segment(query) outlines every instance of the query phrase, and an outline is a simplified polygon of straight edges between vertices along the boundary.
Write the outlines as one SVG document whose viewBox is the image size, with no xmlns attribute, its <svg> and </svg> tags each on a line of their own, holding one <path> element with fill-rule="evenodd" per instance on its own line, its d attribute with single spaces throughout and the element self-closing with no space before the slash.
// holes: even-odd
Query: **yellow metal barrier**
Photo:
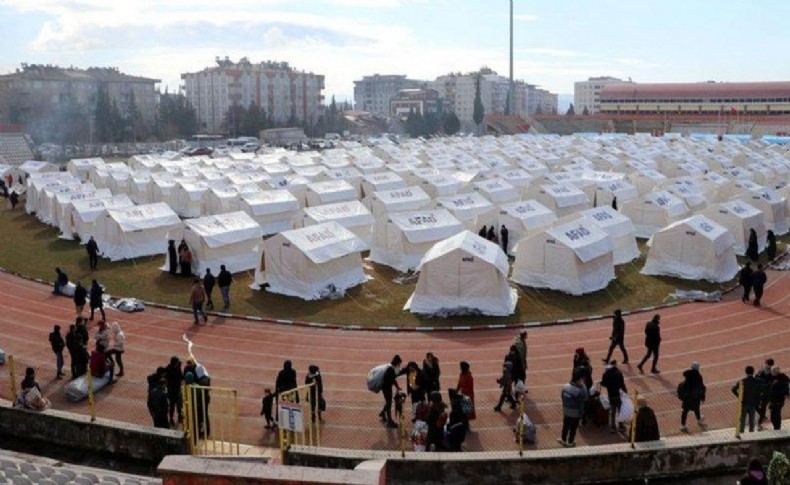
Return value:
<svg viewBox="0 0 790 485">
<path fill-rule="evenodd" d="M 96 418 L 96 412 L 94 396 L 93 387 L 93 380 L 92 373 L 89 367 L 85 375 L 86 379 L 88 394 L 88 403 L 91 422 L 95 422 Z"/>
<path fill-rule="evenodd" d="M 639 395 L 638 390 L 635 389 L 634 392 L 633 403 L 633 407 L 632 418 L 630 423 L 629 438 L 630 444 L 632 449 L 635 448 L 636 428 L 636 424 L 638 409 L 638 405 Z"/>
<path fill-rule="evenodd" d="M 238 421 L 238 404 L 237 393 L 235 389 L 183 384 L 182 388 L 183 398 L 184 431 L 188 437 L 190 451 L 193 455 L 210 454 L 239 455 L 240 451 Z"/>
<path fill-rule="evenodd" d="M 277 416 L 280 446 L 281 452 L 285 453 L 291 444 L 306 446 L 320 446 L 320 437 L 321 429 L 319 416 L 320 412 L 319 402 L 311 402 L 313 393 L 311 389 L 315 386 L 315 382 L 278 394 L 278 403 Z M 300 392 L 306 391 L 303 399 L 299 400 Z M 316 396 L 316 401 L 320 400 Z"/>
<path fill-rule="evenodd" d="M 15 402 L 18 392 L 16 384 L 16 377 L 14 357 L 13 355 L 9 355 L 7 361 L 8 359 L 9 371 L 11 396 L 11 400 Z"/>
<path fill-rule="evenodd" d="M 524 433 L 526 425 L 526 421 L 524 418 L 525 413 L 524 404 L 524 394 L 521 394 L 518 404 L 518 415 L 516 433 L 518 448 L 519 456 L 523 458 L 524 444 Z"/>
</svg>

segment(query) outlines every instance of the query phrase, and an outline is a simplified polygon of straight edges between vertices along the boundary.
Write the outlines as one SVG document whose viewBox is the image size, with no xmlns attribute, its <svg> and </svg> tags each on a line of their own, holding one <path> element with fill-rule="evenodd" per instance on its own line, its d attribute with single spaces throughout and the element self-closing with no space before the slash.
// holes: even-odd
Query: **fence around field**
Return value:
<svg viewBox="0 0 790 485">
<path fill-rule="evenodd" d="M 309 392 L 305 386 L 293 391 L 300 394 L 300 410 L 304 425 L 302 434 L 287 434 L 282 438 L 279 433 L 265 430 L 260 411 L 260 398 L 252 388 L 238 393 L 232 389 L 211 388 L 212 400 L 208 413 L 215 431 L 209 436 L 195 436 L 199 441 L 215 440 L 223 453 L 234 452 L 225 450 L 230 442 L 275 448 L 295 444 L 333 448 L 402 451 L 413 451 L 412 405 L 407 397 L 401 416 L 397 415 L 393 404 L 393 416 L 399 424 L 399 429 L 388 429 L 378 416 L 384 402 L 380 395 L 370 395 L 363 401 L 333 401 L 330 393 L 326 393 L 326 409 L 314 424 L 310 418 Z M 0 397 L 13 401 L 24 377 L 26 367 L 34 367 L 43 395 L 51 400 L 53 408 L 152 427 L 152 419 L 147 408 L 147 381 L 123 377 L 94 394 L 94 399 L 71 402 L 66 397 L 65 389 L 69 376 L 57 381 L 53 355 L 50 351 L 47 359 L 52 365 L 41 365 L 43 355 L 29 356 L 9 356 L 5 366 L 0 367 Z M 547 393 L 537 389 L 526 395 L 521 406 L 537 429 L 535 444 L 528 442 L 526 435 L 518 435 L 517 422 L 520 412 L 505 405 L 500 413 L 493 410 L 498 401 L 491 398 L 492 393 L 483 393 L 475 402 L 476 419 L 472 420 L 463 447 L 464 451 L 494 454 L 506 451 L 521 451 L 559 447 L 555 440 L 560 437 L 563 416 L 558 388 Z M 658 391 L 636 388 L 631 382 L 629 395 L 635 404 L 637 392 L 655 412 L 663 437 L 688 435 L 689 443 L 693 443 L 693 435 L 707 429 L 729 429 L 737 438 L 740 412 L 738 400 L 731 390 L 738 378 L 725 382 L 708 382 L 706 401 L 701 404 L 704 426 L 690 412 L 687 419 L 688 433 L 680 431 L 681 404 L 674 391 L 676 383 L 668 382 Z M 629 442 L 634 439 L 631 419 L 613 433 L 607 424 L 597 423 L 591 415 L 578 431 L 576 441 L 578 446 Z M 196 404 L 202 399 L 192 399 L 193 412 L 184 413 L 187 420 L 196 413 Z M 771 429 L 770 421 L 766 415 L 765 428 Z M 199 429 L 199 424 L 193 423 L 190 429 Z M 282 396 L 281 403 L 288 400 L 288 396 Z M 68 372 L 68 355 L 64 369 Z M 654 385 L 658 380 L 644 382 Z"/>
</svg>

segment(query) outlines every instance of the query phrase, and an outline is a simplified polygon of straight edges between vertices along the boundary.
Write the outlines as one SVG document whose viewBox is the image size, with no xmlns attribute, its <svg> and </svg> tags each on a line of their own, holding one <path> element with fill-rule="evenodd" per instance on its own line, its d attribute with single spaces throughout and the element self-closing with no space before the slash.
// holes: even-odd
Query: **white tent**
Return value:
<svg viewBox="0 0 790 485">
<path fill-rule="evenodd" d="M 432 201 L 428 194 L 419 186 L 414 186 L 397 189 L 379 191 L 375 192 L 370 198 L 366 200 L 372 213 L 377 217 L 385 217 L 387 213 L 421 210 L 431 208 Z"/>
<path fill-rule="evenodd" d="M 667 182 L 668 178 L 664 175 L 657 171 L 652 169 L 646 169 L 633 172 L 628 176 L 630 182 L 636 187 L 639 194 L 642 195 L 649 193 Z"/>
<path fill-rule="evenodd" d="M 227 270 L 232 273 L 236 273 L 253 269 L 257 267 L 257 248 L 261 241 L 262 231 L 257 222 L 244 212 L 239 211 L 186 220 L 181 228 L 175 230 L 166 237 L 177 241 L 183 239 L 189 247 L 193 255 L 192 270 L 195 274 L 203 275 L 206 269 L 210 268 L 215 276 L 219 273 L 221 265 L 225 265 Z M 168 254 L 162 270 L 166 271 L 169 267 Z"/>
<path fill-rule="evenodd" d="M 506 181 L 499 178 L 480 181 L 474 183 L 474 190 L 480 192 L 488 200 L 496 204 L 508 203 L 520 200 L 521 196 L 520 192 L 512 185 Z"/>
<path fill-rule="evenodd" d="M 390 171 L 382 172 L 364 175 L 361 185 L 363 196 L 366 197 L 372 195 L 376 192 L 381 191 L 406 188 L 407 184 L 400 176 Z"/>
<path fill-rule="evenodd" d="M 262 229 L 264 235 L 270 235 L 293 229 L 293 219 L 302 208 L 295 196 L 287 190 L 267 190 L 262 192 L 241 194 L 239 201 L 239 208 L 258 222 Z"/>
<path fill-rule="evenodd" d="M 95 238 L 103 256 L 114 261 L 152 255 L 165 254 L 167 250 L 166 237 L 168 233 L 176 231 L 182 223 L 174 211 L 164 202 L 150 204 L 118 209 L 107 209 L 104 214 L 97 218 L 95 224 Z"/>
<path fill-rule="evenodd" d="M 9 190 L 15 185 L 20 185 L 24 188 L 24 182 L 23 178 L 24 172 L 19 166 L 14 166 L 6 164 L 0 164 L 0 179 L 5 183 Z M 9 175 L 11 177 L 11 181 L 10 188 L 9 186 L 7 178 Z"/>
<path fill-rule="evenodd" d="M 700 213 L 727 229 L 734 236 L 734 250 L 737 255 L 744 256 L 748 243 L 750 229 L 754 229 L 757 234 L 759 252 L 763 251 L 765 245 L 767 232 L 763 218 L 763 213 L 753 206 L 739 199 L 733 200 L 712 205 Z"/>
<path fill-rule="evenodd" d="M 422 177 L 422 187 L 432 198 L 453 195 L 462 190 L 464 184 L 457 179 L 451 176 L 439 173 L 437 174 L 432 174 Z M 415 173 L 419 171 L 421 169 L 416 169 Z"/>
<path fill-rule="evenodd" d="M 372 229 L 375 221 L 374 217 L 368 209 L 359 201 L 354 200 L 305 208 L 300 226 L 305 227 L 319 224 L 327 222 L 336 222 L 352 232 L 358 237 L 364 241 L 366 245 L 370 244 L 372 236 Z"/>
<path fill-rule="evenodd" d="M 79 236 L 82 243 L 86 243 L 91 236 L 95 236 L 95 222 L 98 217 L 104 213 L 105 209 L 118 209 L 131 207 L 135 205 L 131 199 L 126 194 L 120 194 L 107 199 L 93 199 L 73 201 L 70 213 L 67 218 L 68 223 L 61 227 L 62 232 L 60 237 L 66 239 L 72 239 L 75 235 Z"/>
<path fill-rule="evenodd" d="M 308 183 L 305 195 L 305 201 L 306 207 L 357 199 L 357 193 L 353 186 L 344 180 L 332 180 L 328 181 L 312 183 Z"/>
<path fill-rule="evenodd" d="M 734 238 L 726 228 L 706 217 L 698 214 L 676 222 L 655 233 L 649 241 L 650 248 L 646 262 L 641 273 L 648 275 L 663 275 L 695 280 L 703 279 L 720 283 L 730 281 L 739 271 L 733 246 L 735 242 Z"/>
<path fill-rule="evenodd" d="M 571 184 L 544 184 L 534 188 L 533 189 L 534 198 L 557 215 L 557 217 L 561 217 L 590 208 L 591 203 L 587 195 L 580 189 Z"/>
<path fill-rule="evenodd" d="M 457 219 L 463 224 L 465 228 L 477 234 L 480 229 L 483 225 L 487 226 L 496 225 L 498 214 L 498 208 L 490 202 L 479 192 L 473 192 L 451 196 L 441 197 L 437 199 L 437 208 L 442 208 L 446 209 Z"/>
<path fill-rule="evenodd" d="M 204 194 L 202 202 L 203 203 L 202 214 L 209 215 L 224 214 L 240 210 L 240 195 L 245 194 L 263 192 L 262 188 L 256 184 L 235 185 L 219 185 L 212 187 Z"/>
<path fill-rule="evenodd" d="M 203 198 L 211 187 L 213 183 L 201 180 L 195 181 L 179 181 L 173 190 L 172 207 L 179 216 L 185 218 L 193 218 L 201 216 L 203 208 Z"/>
<path fill-rule="evenodd" d="M 623 214 L 630 218 L 636 230 L 636 236 L 640 238 L 649 238 L 657 231 L 678 220 L 688 215 L 689 210 L 685 203 L 678 197 L 666 191 L 655 191 L 647 194 L 637 199 L 625 202 L 619 207 Z"/>
<path fill-rule="evenodd" d="M 469 231 L 465 231 L 437 243 L 424 256 L 418 268 L 420 274 L 415 290 L 405 305 L 404 310 L 422 314 L 470 313 L 494 316 L 506 316 L 514 313 L 517 300 L 517 291 L 509 286 L 507 279 L 509 268 L 508 260 L 498 245 L 483 239 Z"/>
<path fill-rule="evenodd" d="M 150 181 L 148 183 L 148 193 L 146 200 L 151 203 L 162 202 L 166 203 L 172 207 L 175 206 L 174 198 L 177 181 L 176 176 L 167 172 L 157 172 L 152 174 Z M 193 179 L 183 179 L 186 180 L 195 180 Z"/>
<path fill-rule="evenodd" d="M 627 263 L 639 257 L 640 253 L 636 242 L 635 229 L 630 219 L 609 206 L 601 206 L 583 211 L 578 214 L 581 216 L 586 217 L 612 237 L 614 247 L 613 254 L 614 265 L 619 265 Z"/>
<path fill-rule="evenodd" d="M 85 183 L 76 185 L 63 185 L 55 187 L 50 187 L 44 188 L 39 197 L 39 207 L 37 213 L 37 218 L 44 223 L 56 226 L 55 214 L 57 205 L 57 198 L 59 194 L 65 199 L 64 195 L 69 194 L 95 191 L 96 189 L 92 183 Z"/>
<path fill-rule="evenodd" d="M 779 195 L 776 191 L 764 187 L 760 187 L 754 190 L 750 190 L 747 194 L 742 194 L 739 198 L 763 212 L 764 222 L 767 229 L 772 230 L 777 236 L 782 235 L 788 232 L 788 210 L 787 199 Z"/>
<path fill-rule="evenodd" d="M 148 194 L 148 186 L 152 177 L 151 173 L 145 170 L 139 170 L 132 173 L 128 182 L 128 195 L 135 203 L 140 204 L 149 203 Z"/>
<path fill-rule="evenodd" d="M 82 191 L 56 194 L 53 215 L 53 225 L 59 228 L 62 232 L 66 232 L 71 225 L 71 212 L 74 202 L 81 200 L 108 199 L 112 197 L 112 192 L 108 189 L 95 189 Z"/>
<path fill-rule="evenodd" d="M 44 191 L 49 188 L 80 185 L 80 181 L 67 172 L 51 172 L 47 173 L 37 174 L 28 177 L 26 184 L 26 212 L 30 214 L 38 211 L 41 204 L 44 199 Z"/>
<path fill-rule="evenodd" d="M 594 199 L 596 207 L 607 206 L 611 206 L 614 198 L 616 197 L 618 208 L 624 203 L 638 198 L 638 193 L 635 187 L 631 184 L 623 180 L 610 180 L 608 181 L 600 181 L 596 182 L 596 189 Z"/>
<path fill-rule="evenodd" d="M 332 180 L 344 180 L 353 186 L 357 193 L 357 197 L 362 197 L 362 173 L 354 167 L 350 166 L 345 162 L 347 165 L 343 166 L 337 166 L 329 167 L 326 171 L 327 177 Z"/>
<path fill-rule="evenodd" d="M 527 196 L 531 184 L 535 181 L 535 177 L 525 170 L 521 168 L 512 168 L 514 169 L 509 169 L 499 174 L 499 178 L 505 180 L 513 186 L 519 193 L 519 199 Z"/>
<path fill-rule="evenodd" d="M 55 173 L 59 172 L 58 166 L 48 162 L 43 161 L 27 160 L 18 167 L 23 176 L 22 185 L 25 185 L 28 177 L 38 174 L 51 173 Z"/>
<path fill-rule="evenodd" d="M 613 256 L 614 245 L 611 237 L 599 227 L 583 217 L 572 222 L 550 228 L 521 240 L 516 247 L 516 256 L 511 278 L 519 284 L 532 287 L 553 289 L 574 295 L 581 295 L 605 288 L 611 280 L 615 279 Z"/>
<path fill-rule="evenodd" d="M 89 174 L 92 168 L 106 165 L 106 162 L 101 158 L 86 158 L 84 159 L 73 159 L 68 162 L 66 167 L 68 172 L 85 182 L 90 179 Z"/>
<path fill-rule="evenodd" d="M 268 283 L 268 292 L 293 296 L 306 300 L 315 300 L 329 297 L 365 282 L 367 278 L 362 267 L 361 252 L 368 249 L 363 241 L 337 223 L 331 222 L 287 231 L 278 234 L 260 244 L 258 260 L 253 288 L 257 289 Z"/>
<path fill-rule="evenodd" d="M 509 255 L 515 246 L 520 240 L 549 226 L 557 219 L 556 215 L 549 209 L 535 200 L 528 200 L 501 205 L 499 214 L 497 227 L 505 226 L 509 230 L 508 253 Z"/>
<path fill-rule="evenodd" d="M 415 270 L 422 258 L 433 245 L 437 242 L 459 233 L 463 230 L 462 224 L 446 210 L 442 209 L 435 210 L 393 213 L 376 220 L 373 236 L 373 242 L 369 259 L 374 262 L 386 265 L 403 272 Z"/>
</svg>

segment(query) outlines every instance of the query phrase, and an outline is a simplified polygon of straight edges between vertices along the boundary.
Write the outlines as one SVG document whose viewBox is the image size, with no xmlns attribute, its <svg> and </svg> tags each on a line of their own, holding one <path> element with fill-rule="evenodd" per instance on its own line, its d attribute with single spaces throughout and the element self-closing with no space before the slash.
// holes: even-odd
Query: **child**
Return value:
<svg viewBox="0 0 790 485">
<path fill-rule="evenodd" d="M 269 388 L 266 388 L 264 392 L 264 396 L 262 400 L 262 409 L 260 414 L 263 415 L 266 421 L 265 429 L 270 430 L 274 430 L 277 426 L 273 419 L 272 412 L 273 405 L 274 399 L 274 395 Z"/>
</svg>

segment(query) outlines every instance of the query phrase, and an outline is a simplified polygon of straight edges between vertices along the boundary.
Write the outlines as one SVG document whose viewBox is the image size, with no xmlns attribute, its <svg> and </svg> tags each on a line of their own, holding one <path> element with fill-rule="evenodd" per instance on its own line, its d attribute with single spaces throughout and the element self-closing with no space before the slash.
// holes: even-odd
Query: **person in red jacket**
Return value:
<svg viewBox="0 0 790 485">
<path fill-rule="evenodd" d="M 476 417 L 474 405 L 475 398 L 474 395 L 474 379 L 470 369 L 470 364 L 463 360 L 460 364 L 460 369 L 461 371 L 457 385 L 457 391 L 469 398 L 473 405 L 472 412 L 468 415 L 468 420 L 474 420 Z"/>
<path fill-rule="evenodd" d="M 108 366 L 105 350 L 101 344 L 97 343 L 96 348 L 91 354 L 89 363 L 89 367 L 91 374 L 94 378 L 103 378 L 109 370 L 110 374 L 110 381 L 112 381 L 113 375 L 113 371 L 112 367 Z"/>
</svg>

